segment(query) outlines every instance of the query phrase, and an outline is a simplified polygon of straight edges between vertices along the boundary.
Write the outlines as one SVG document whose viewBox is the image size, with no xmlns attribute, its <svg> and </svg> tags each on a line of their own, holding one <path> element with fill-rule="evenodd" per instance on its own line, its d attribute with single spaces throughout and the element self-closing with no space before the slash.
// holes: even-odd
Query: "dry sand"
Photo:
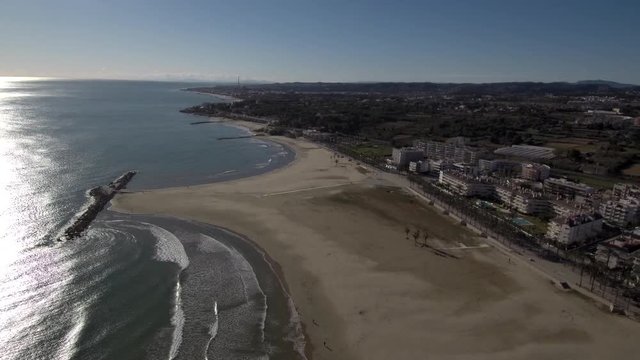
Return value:
<svg viewBox="0 0 640 360">
<path fill-rule="evenodd" d="M 307 141 L 277 138 L 298 152 L 296 160 L 288 166 L 264 175 L 223 183 L 122 194 L 115 199 L 113 209 L 127 212 L 172 215 L 222 226 L 247 236 L 263 247 L 280 266 L 305 326 L 311 345 L 309 350 L 314 359 L 625 359 L 638 357 L 640 347 L 635 339 L 640 335 L 640 325 L 623 317 L 610 314 L 574 293 L 562 291 L 523 265 L 509 260 L 507 256 L 493 248 L 484 246 L 483 240 L 398 188 L 384 186 L 384 178 L 342 158 L 337 165 L 329 151 Z M 430 246 L 446 249 L 442 252 L 415 247 L 413 238 L 406 239 L 404 228 L 428 230 Z"/>
</svg>

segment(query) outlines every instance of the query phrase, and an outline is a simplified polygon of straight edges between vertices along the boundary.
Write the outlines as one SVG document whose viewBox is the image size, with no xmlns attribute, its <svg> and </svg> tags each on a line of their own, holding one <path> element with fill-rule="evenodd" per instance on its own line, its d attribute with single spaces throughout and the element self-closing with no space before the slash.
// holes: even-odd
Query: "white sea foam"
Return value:
<svg viewBox="0 0 640 360">
<path fill-rule="evenodd" d="M 295 351 L 299 354 L 302 359 L 307 359 L 305 354 L 306 340 L 303 331 L 300 317 L 298 313 L 292 298 L 289 296 L 288 300 L 288 304 L 290 315 L 289 331 L 287 336 L 287 340 L 291 342 Z"/>
<path fill-rule="evenodd" d="M 220 175 L 226 175 L 238 172 L 238 170 L 227 170 L 229 171 L 225 171 L 219 174 Z"/>
<path fill-rule="evenodd" d="M 69 356 L 69 358 L 73 358 L 78 348 L 79 343 L 82 332 L 86 322 L 87 314 L 86 307 L 78 304 L 80 306 L 76 306 L 77 310 L 76 309 L 77 314 L 73 320 L 73 325 L 66 334 L 64 339 L 62 343 L 62 347 L 59 351 L 59 354 L 63 357 Z"/>
<path fill-rule="evenodd" d="M 174 359 L 178 354 L 179 349 L 182 342 L 183 329 L 185 320 L 184 312 L 182 308 L 181 297 L 181 287 L 178 281 L 176 286 L 175 301 L 175 307 L 171 322 L 174 327 L 172 344 L 171 344 L 169 360 Z"/>
<path fill-rule="evenodd" d="M 126 225 L 132 228 L 147 230 L 154 236 L 156 241 L 154 259 L 158 261 L 176 263 L 182 271 L 187 268 L 189 264 L 189 259 L 180 240 L 172 233 L 165 229 L 149 223 L 142 222 L 136 225 Z M 169 355 L 169 360 L 174 359 L 177 355 L 181 344 L 185 317 L 182 307 L 181 292 L 181 286 L 179 280 L 176 285 L 175 300 L 175 305 L 171 321 L 174 328 L 172 342 Z"/>
<path fill-rule="evenodd" d="M 178 264 L 182 270 L 188 267 L 189 263 L 188 257 L 180 240 L 172 233 L 160 227 L 150 224 L 145 224 L 157 240 L 156 245 L 155 259 L 162 262 L 172 262 Z"/>
<path fill-rule="evenodd" d="M 213 238 L 204 234 L 200 234 L 201 240 L 198 245 L 198 249 L 203 252 L 211 253 L 222 252 L 228 254 L 243 284 L 245 302 L 248 302 L 250 298 L 254 298 L 258 294 L 262 300 L 261 304 L 263 309 L 260 313 L 260 330 L 261 328 L 260 339 L 264 343 L 264 333 L 267 311 L 266 297 L 261 289 L 253 268 L 249 262 L 236 249 L 227 246 Z"/>
<path fill-rule="evenodd" d="M 214 318 L 209 328 L 209 329 L 208 333 L 210 336 L 209 340 L 205 348 L 204 355 L 204 360 L 208 360 L 208 358 L 207 354 L 209 350 L 209 347 L 211 343 L 216 336 L 218 332 L 218 315 L 217 302 L 214 301 Z"/>
</svg>

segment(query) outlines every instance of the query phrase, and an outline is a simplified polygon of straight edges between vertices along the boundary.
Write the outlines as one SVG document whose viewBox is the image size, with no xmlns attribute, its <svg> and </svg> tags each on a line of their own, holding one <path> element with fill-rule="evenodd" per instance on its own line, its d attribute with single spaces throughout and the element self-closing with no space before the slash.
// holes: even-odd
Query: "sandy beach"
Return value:
<svg viewBox="0 0 640 360">
<path fill-rule="evenodd" d="M 256 242 L 278 263 L 305 326 L 310 357 L 315 359 L 626 359 L 640 349 L 634 339 L 640 335 L 640 324 L 623 317 L 610 314 L 576 293 L 562 291 L 539 275 L 490 246 L 470 231 L 390 182 L 383 175 L 342 158 L 336 159 L 330 151 L 304 140 L 277 137 L 272 139 L 287 145 L 296 152 L 296 159 L 287 166 L 259 176 L 221 183 L 120 194 L 114 199 L 112 209 L 123 212 L 168 215 L 218 225 L 244 235 Z M 413 238 L 404 232 L 407 227 L 412 231 L 427 232 L 429 248 L 415 247 Z"/>
</svg>

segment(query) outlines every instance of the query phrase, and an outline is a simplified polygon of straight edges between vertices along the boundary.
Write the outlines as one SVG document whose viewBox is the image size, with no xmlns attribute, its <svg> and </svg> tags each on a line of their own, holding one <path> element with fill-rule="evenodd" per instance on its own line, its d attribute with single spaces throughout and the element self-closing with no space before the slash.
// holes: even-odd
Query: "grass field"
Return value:
<svg viewBox="0 0 640 360">
<path fill-rule="evenodd" d="M 351 150 L 363 156 L 368 157 L 381 158 L 386 156 L 390 156 L 392 152 L 392 148 L 390 146 L 372 145 L 356 145 L 352 147 L 351 146 Z"/>
<path fill-rule="evenodd" d="M 529 215 L 519 214 L 518 216 L 531 223 L 531 225 L 523 226 L 525 230 L 533 233 L 540 236 L 544 236 L 546 234 L 548 227 L 548 222 L 545 221 L 537 217 Z"/>
<path fill-rule="evenodd" d="M 596 152 L 599 148 L 599 144 L 590 139 L 574 138 L 563 138 L 559 139 L 554 139 L 548 142 L 543 146 L 551 147 L 555 149 L 560 153 L 570 149 L 577 149 L 583 153 L 592 152 Z"/>
<path fill-rule="evenodd" d="M 552 176 L 557 177 L 561 176 L 565 176 L 572 180 L 576 180 L 587 185 L 600 189 L 611 189 L 615 183 L 623 182 L 623 180 L 616 178 L 604 176 L 590 175 L 571 171 L 556 169 L 552 169 Z"/>
</svg>

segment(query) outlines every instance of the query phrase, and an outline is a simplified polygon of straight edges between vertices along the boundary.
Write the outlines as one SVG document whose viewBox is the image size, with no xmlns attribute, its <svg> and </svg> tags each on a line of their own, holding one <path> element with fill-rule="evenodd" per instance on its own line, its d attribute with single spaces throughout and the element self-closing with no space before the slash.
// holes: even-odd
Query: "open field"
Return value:
<svg viewBox="0 0 640 360">
<path fill-rule="evenodd" d="M 349 146 L 349 149 L 359 155 L 365 157 L 378 158 L 382 158 L 386 156 L 390 156 L 392 152 L 392 148 L 390 146 L 376 145 L 372 144 L 368 145 L 361 144 L 363 145 L 359 145 Z"/>
<path fill-rule="evenodd" d="M 604 176 L 593 175 L 564 170 L 554 168 L 552 171 L 552 176 L 560 177 L 561 176 L 565 176 L 572 180 L 580 182 L 598 189 L 611 189 L 614 184 L 625 181 L 624 180 L 616 178 Z"/>
<path fill-rule="evenodd" d="M 580 138 L 561 138 L 557 139 L 553 139 L 544 144 L 544 146 L 553 148 L 557 150 L 560 155 L 567 150 L 574 149 L 578 150 L 583 153 L 594 152 L 598 151 L 600 144 L 596 141 L 592 139 Z"/>
<path fill-rule="evenodd" d="M 358 171 L 355 163 L 342 159 L 336 164 L 329 151 L 302 140 L 277 138 L 297 151 L 297 160 L 285 168 L 260 176 L 216 184 L 122 194 L 115 199 L 113 209 L 128 212 L 171 215 L 218 225 L 246 235 L 266 250 L 279 265 L 305 326 L 310 342 L 308 353 L 314 359 L 510 359 L 622 359 L 638 351 L 634 338 L 640 335 L 640 324 L 608 313 L 584 298 L 560 290 L 525 266 L 484 243 L 482 239 L 426 204 L 384 180 L 389 174 Z M 415 247 L 413 238 L 405 233 L 406 228 L 429 234 L 426 248 Z"/>
</svg>

